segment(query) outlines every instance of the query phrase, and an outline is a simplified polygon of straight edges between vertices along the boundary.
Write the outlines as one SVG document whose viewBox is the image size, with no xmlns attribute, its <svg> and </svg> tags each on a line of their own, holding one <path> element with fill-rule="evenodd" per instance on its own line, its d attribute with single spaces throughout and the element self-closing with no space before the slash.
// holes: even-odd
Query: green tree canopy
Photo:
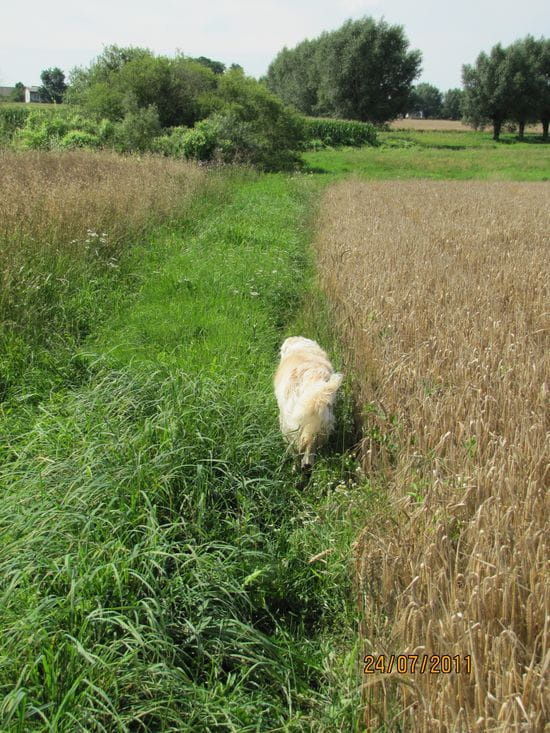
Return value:
<svg viewBox="0 0 550 733">
<path fill-rule="evenodd" d="M 482 53 L 478 56 L 475 65 L 463 65 L 464 100 L 463 107 L 465 119 L 474 126 L 480 126 L 491 122 L 493 126 L 493 138 L 498 139 L 503 121 L 508 120 L 517 122 L 519 126 L 519 136 L 523 137 L 525 124 L 538 120 L 542 121 L 544 138 L 548 138 L 548 123 L 550 119 L 550 50 L 549 41 L 543 38 L 536 40 L 531 35 L 504 48 L 499 43 L 492 48 L 490 54 Z"/>
<path fill-rule="evenodd" d="M 67 86 L 65 82 L 65 76 L 62 70 L 57 67 L 42 70 L 41 77 L 42 84 L 39 91 L 42 101 L 49 102 L 62 103 Z"/>
<path fill-rule="evenodd" d="M 441 93 L 438 88 L 431 84 L 427 83 L 421 83 L 414 87 L 411 93 L 408 105 L 408 111 L 414 113 L 421 113 L 424 118 L 438 118 L 442 117 L 443 98 Z"/>
<path fill-rule="evenodd" d="M 506 49 L 505 68 L 504 73 L 510 78 L 511 92 L 510 117 L 519 125 L 519 136 L 521 140 L 524 136 L 525 123 L 535 122 L 538 116 L 537 101 L 537 54 L 534 46 L 531 42 L 535 40 L 528 36 L 525 40 L 516 42 Z"/>
<path fill-rule="evenodd" d="M 513 99 L 513 87 L 509 68 L 506 64 L 506 50 L 498 43 L 491 50 L 490 54 L 480 53 L 474 66 L 467 65 L 463 66 L 462 74 L 465 93 L 464 102 L 464 111 L 466 120 L 475 127 L 482 127 L 490 121 L 493 126 L 493 138 L 498 141 L 502 125 L 510 116 L 510 111 Z"/>
<path fill-rule="evenodd" d="M 536 113 L 536 118 L 542 123 L 544 139 L 548 139 L 548 135 L 550 116 L 550 39 L 543 39 L 535 40 L 530 36 L 526 41 L 529 51 L 535 58 L 535 62 L 534 69 L 536 77 L 536 99 L 535 103 Z"/>
<path fill-rule="evenodd" d="M 292 104 L 306 114 L 316 114 L 377 122 L 387 121 L 406 111 L 412 83 L 420 71 L 421 53 L 408 50 L 408 41 L 401 26 L 390 26 L 384 21 L 377 22 L 370 17 L 355 21 L 348 21 L 338 30 L 323 34 L 317 39 L 302 42 L 294 49 L 283 49 L 269 67 L 266 79 L 267 86 L 287 103 Z"/>
<path fill-rule="evenodd" d="M 458 88 L 454 88 L 446 91 L 443 96 L 442 110 L 441 115 L 444 119 L 459 120 L 462 118 L 462 105 L 464 96 L 464 92 Z"/>
<path fill-rule="evenodd" d="M 161 126 L 192 125 L 211 111 L 212 103 L 210 96 L 217 86 L 217 75 L 204 63 L 179 55 L 174 58 L 157 56 L 147 49 L 109 46 L 87 69 L 75 69 L 71 74 L 71 86 L 66 100 L 80 106 L 89 114 L 99 118 L 103 117 L 116 121 L 123 119 L 127 113 L 135 114 L 135 109 L 156 108 Z"/>
<path fill-rule="evenodd" d="M 316 57 L 319 46 L 319 40 L 315 41 L 305 40 L 291 50 L 284 47 L 270 67 L 265 81 L 268 88 L 286 102 L 307 115 L 313 115 L 317 113 L 319 81 L 318 67 L 320 63 Z"/>
</svg>

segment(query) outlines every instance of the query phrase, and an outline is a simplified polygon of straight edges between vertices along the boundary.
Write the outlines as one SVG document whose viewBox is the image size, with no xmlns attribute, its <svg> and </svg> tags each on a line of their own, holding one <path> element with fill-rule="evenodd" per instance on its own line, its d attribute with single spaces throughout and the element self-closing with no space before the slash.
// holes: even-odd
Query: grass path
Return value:
<svg viewBox="0 0 550 733">
<path fill-rule="evenodd" d="M 88 380 L 76 389 L 58 393 L 42 403 L 31 428 L 12 439 L 0 472 L 0 728 L 7 731 L 144 730 L 164 731 L 353 730 L 357 723 L 357 639 L 348 568 L 350 546 L 374 495 L 349 477 L 354 466 L 344 452 L 321 460 L 309 487 L 300 490 L 284 458 L 270 381 L 280 342 L 290 325 L 311 286 L 307 246 L 317 184 L 308 177 L 270 176 L 234 183 L 234 197 L 183 230 L 161 233 L 152 247 L 135 254 L 139 286 L 87 348 Z M 324 560 L 309 564 L 309 557 L 330 549 Z M 344 405 L 341 424 L 347 429 Z"/>
</svg>

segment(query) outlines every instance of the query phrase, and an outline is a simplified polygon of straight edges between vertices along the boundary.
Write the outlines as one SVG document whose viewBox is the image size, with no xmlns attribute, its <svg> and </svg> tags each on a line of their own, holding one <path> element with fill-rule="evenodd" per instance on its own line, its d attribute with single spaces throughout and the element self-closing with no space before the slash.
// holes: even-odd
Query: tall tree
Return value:
<svg viewBox="0 0 550 733">
<path fill-rule="evenodd" d="M 517 41 L 507 48 L 505 63 L 506 67 L 505 74 L 509 76 L 511 85 L 510 118 L 519 124 L 519 138 L 523 140 L 526 123 L 537 121 L 538 105 L 537 63 L 538 49 L 536 43 L 530 35 L 526 39 Z"/>
<path fill-rule="evenodd" d="M 443 97 L 442 115 L 443 119 L 458 120 L 462 118 L 462 106 L 464 94 L 462 90 L 458 88 L 454 88 L 446 91 Z"/>
<path fill-rule="evenodd" d="M 319 42 L 306 40 L 291 50 L 284 47 L 270 66 L 267 73 L 266 82 L 269 89 L 283 99 L 287 104 L 291 104 L 306 115 L 312 115 L 317 112 L 319 77 L 317 60 L 315 56 Z"/>
<path fill-rule="evenodd" d="M 548 139 L 550 116 L 550 39 L 542 39 L 536 41 L 530 38 L 528 42 L 532 52 L 535 56 L 536 60 L 535 68 L 537 93 L 536 98 L 536 109 L 537 119 L 541 121 L 543 129 L 543 139 Z"/>
<path fill-rule="evenodd" d="M 390 26 L 384 21 L 375 22 L 371 17 L 356 21 L 348 21 L 338 30 L 323 34 L 317 39 L 302 42 L 294 49 L 283 49 L 270 66 L 267 76 L 267 86 L 281 96 L 285 102 L 293 104 L 305 114 L 317 114 L 378 122 L 387 121 L 406 111 L 412 82 L 420 73 L 421 53 L 408 49 L 408 41 L 401 26 Z"/>
<path fill-rule="evenodd" d="M 462 73 L 465 94 L 464 101 L 464 112 L 466 120 L 475 127 L 479 127 L 491 122 L 493 127 L 493 138 L 498 141 L 503 122 L 510 117 L 513 93 L 513 86 L 509 66 L 506 62 L 506 51 L 498 43 L 492 49 L 489 55 L 483 52 L 478 57 L 474 66 L 464 65 Z"/>
<path fill-rule="evenodd" d="M 431 84 L 427 83 L 421 83 L 414 87 L 411 93 L 407 111 L 415 113 L 421 113 L 424 118 L 430 118 L 434 119 L 442 116 L 443 99 L 441 93 L 438 88 Z"/>
<path fill-rule="evenodd" d="M 65 82 L 65 76 L 62 70 L 56 66 L 48 69 L 42 70 L 41 77 L 42 84 L 39 91 L 42 101 L 49 102 L 62 103 L 67 86 Z"/>
</svg>

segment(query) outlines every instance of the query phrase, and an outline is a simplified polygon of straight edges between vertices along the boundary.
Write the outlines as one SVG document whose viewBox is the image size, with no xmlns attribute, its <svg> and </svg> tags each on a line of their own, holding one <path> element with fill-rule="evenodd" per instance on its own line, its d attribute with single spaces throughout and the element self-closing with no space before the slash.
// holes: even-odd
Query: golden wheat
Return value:
<svg viewBox="0 0 550 733">
<path fill-rule="evenodd" d="M 399 129 L 425 131 L 432 131 L 436 130 L 449 131 L 467 131 L 472 129 L 459 120 L 424 119 L 411 118 L 393 120 L 390 124 L 391 129 Z"/>
<path fill-rule="evenodd" d="M 389 126 L 393 129 L 398 129 L 424 131 L 472 131 L 471 127 L 465 124 L 460 120 L 432 119 L 428 119 L 406 118 L 407 119 L 398 119 L 391 122 Z M 541 125 L 526 125 L 526 132 L 537 132 L 540 134 L 542 130 Z M 488 126 L 484 130 L 492 130 L 492 127 Z"/>
<path fill-rule="evenodd" d="M 375 654 L 459 655 L 463 663 L 460 674 L 391 674 L 365 676 L 365 722 L 369 729 L 396 721 L 408 731 L 485 731 L 542 730 L 550 718 L 549 583 L 548 404 L 550 354 L 548 346 L 549 183 L 423 182 L 337 183 L 325 196 L 317 245 L 321 280 L 331 302 L 335 326 L 342 338 L 349 367 L 355 373 L 357 402 L 364 417 L 363 459 L 365 470 L 385 476 L 393 508 L 392 517 L 370 519 L 356 545 L 357 572 L 362 606 L 365 653 Z M 465 655 L 471 657 L 471 674 L 465 668 Z"/>
</svg>

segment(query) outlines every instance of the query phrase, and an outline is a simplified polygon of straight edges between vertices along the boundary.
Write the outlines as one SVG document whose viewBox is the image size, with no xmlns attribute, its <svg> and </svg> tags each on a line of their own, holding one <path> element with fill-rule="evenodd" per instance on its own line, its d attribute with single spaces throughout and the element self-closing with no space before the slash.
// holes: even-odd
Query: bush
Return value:
<svg viewBox="0 0 550 733">
<path fill-rule="evenodd" d="M 304 121 L 305 131 L 305 148 L 310 149 L 320 148 L 319 141 L 326 146 L 336 147 L 341 145 L 358 147 L 364 145 L 377 145 L 376 129 L 372 124 L 355 121 L 321 118 L 305 117 Z"/>
<path fill-rule="evenodd" d="M 206 161 L 212 158 L 217 145 L 217 130 L 211 119 L 198 122 L 191 130 L 183 126 L 173 128 L 166 134 L 155 138 L 152 142 L 151 147 L 152 152 L 172 157 Z"/>
<path fill-rule="evenodd" d="M 97 148 L 100 146 L 101 142 L 98 136 L 81 130 L 71 130 L 63 136 L 60 141 L 60 147 L 67 149 L 92 148 Z"/>
<path fill-rule="evenodd" d="M 127 113 L 122 121 L 115 125 L 114 138 L 115 148 L 120 152 L 129 152 L 138 151 L 142 152 L 150 149 L 154 138 L 158 136 L 161 130 L 158 113 L 154 106 L 150 106 L 144 109 L 138 109 Z"/>
<path fill-rule="evenodd" d="M 241 70 L 235 69 L 224 74 L 219 83 L 218 96 L 224 106 L 200 124 L 199 129 L 205 140 L 199 135 L 189 141 L 197 151 L 202 150 L 211 157 L 217 157 L 225 163 L 241 163 L 255 166 L 263 170 L 274 170 L 290 168 L 299 162 L 297 151 L 303 147 L 304 132 L 302 119 L 257 81 L 244 75 Z"/>
<path fill-rule="evenodd" d="M 215 94 L 218 75 L 202 63 L 179 55 L 174 58 L 157 56 L 147 49 L 139 48 L 110 46 L 87 68 L 74 69 L 71 75 L 71 85 L 65 97 L 67 102 L 78 106 L 91 116 L 108 118 L 115 122 L 121 122 L 128 112 L 127 100 L 130 96 L 137 109 L 144 110 L 155 105 L 161 126 L 165 128 L 184 125 L 190 126 L 213 111 L 210 95 Z"/>
<path fill-rule="evenodd" d="M 274 170 L 295 166 L 299 159 L 297 153 L 303 146 L 303 126 L 301 118 L 285 106 L 261 84 L 253 79 L 245 77 L 241 70 L 233 69 L 222 76 L 215 98 L 210 101 L 216 110 L 207 118 L 196 123 L 193 128 L 174 127 L 165 135 L 155 138 L 151 143 L 151 149 L 155 152 L 171 156 L 204 161 L 215 159 L 221 162 L 252 165 L 264 170 Z"/>
<path fill-rule="evenodd" d="M 0 141 L 7 142 L 10 140 L 16 130 L 24 125 L 29 115 L 32 111 L 32 108 L 18 105 L 2 104 L 0 107 Z"/>
<path fill-rule="evenodd" d="M 189 129 L 184 126 L 177 126 L 170 129 L 163 134 L 153 139 L 151 145 L 151 151 L 155 153 L 169 157 L 180 158 L 186 157 L 184 150 L 184 138 Z"/>
<path fill-rule="evenodd" d="M 190 129 L 183 126 L 172 128 L 168 133 L 155 138 L 152 142 L 151 147 L 152 152 L 170 157 L 191 159 L 192 160 L 208 161 L 212 159 L 216 150 L 219 146 L 219 137 L 218 130 L 215 120 L 211 118 L 197 123 L 194 127 Z"/>
<path fill-rule="evenodd" d="M 37 111 L 29 114 L 24 125 L 15 130 L 12 140 L 15 147 L 24 149 L 43 150 L 47 150 L 57 147 L 61 139 L 71 128 L 76 127 L 65 115 L 59 114 L 45 114 L 41 111 Z"/>
<path fill-rule="evenodd" d="M 39 150 L 50 150 L 58 148 L 70 148 L 97 147 L 106 145 L 111 141 L 114 131 L 114 125 L 107 120 L 95 121 L 81 116 L 71 111 L 57 111 L 53 113 L 38 111 L 28 114 L 24 125 L 15 130 L 12 139 L 13 145 L 17 148 Z"/>
<path fill-rule="evenodd" d="M 215 120 L 212 118 L 197 123 L 193 129 L 187 131 L 182 138 L 182 150 L 185 157 L 189 159 L 202 160 L 210 160 L 213 156 L 216 149 L 219 145 L 219 132 Z"/>
</svg>

